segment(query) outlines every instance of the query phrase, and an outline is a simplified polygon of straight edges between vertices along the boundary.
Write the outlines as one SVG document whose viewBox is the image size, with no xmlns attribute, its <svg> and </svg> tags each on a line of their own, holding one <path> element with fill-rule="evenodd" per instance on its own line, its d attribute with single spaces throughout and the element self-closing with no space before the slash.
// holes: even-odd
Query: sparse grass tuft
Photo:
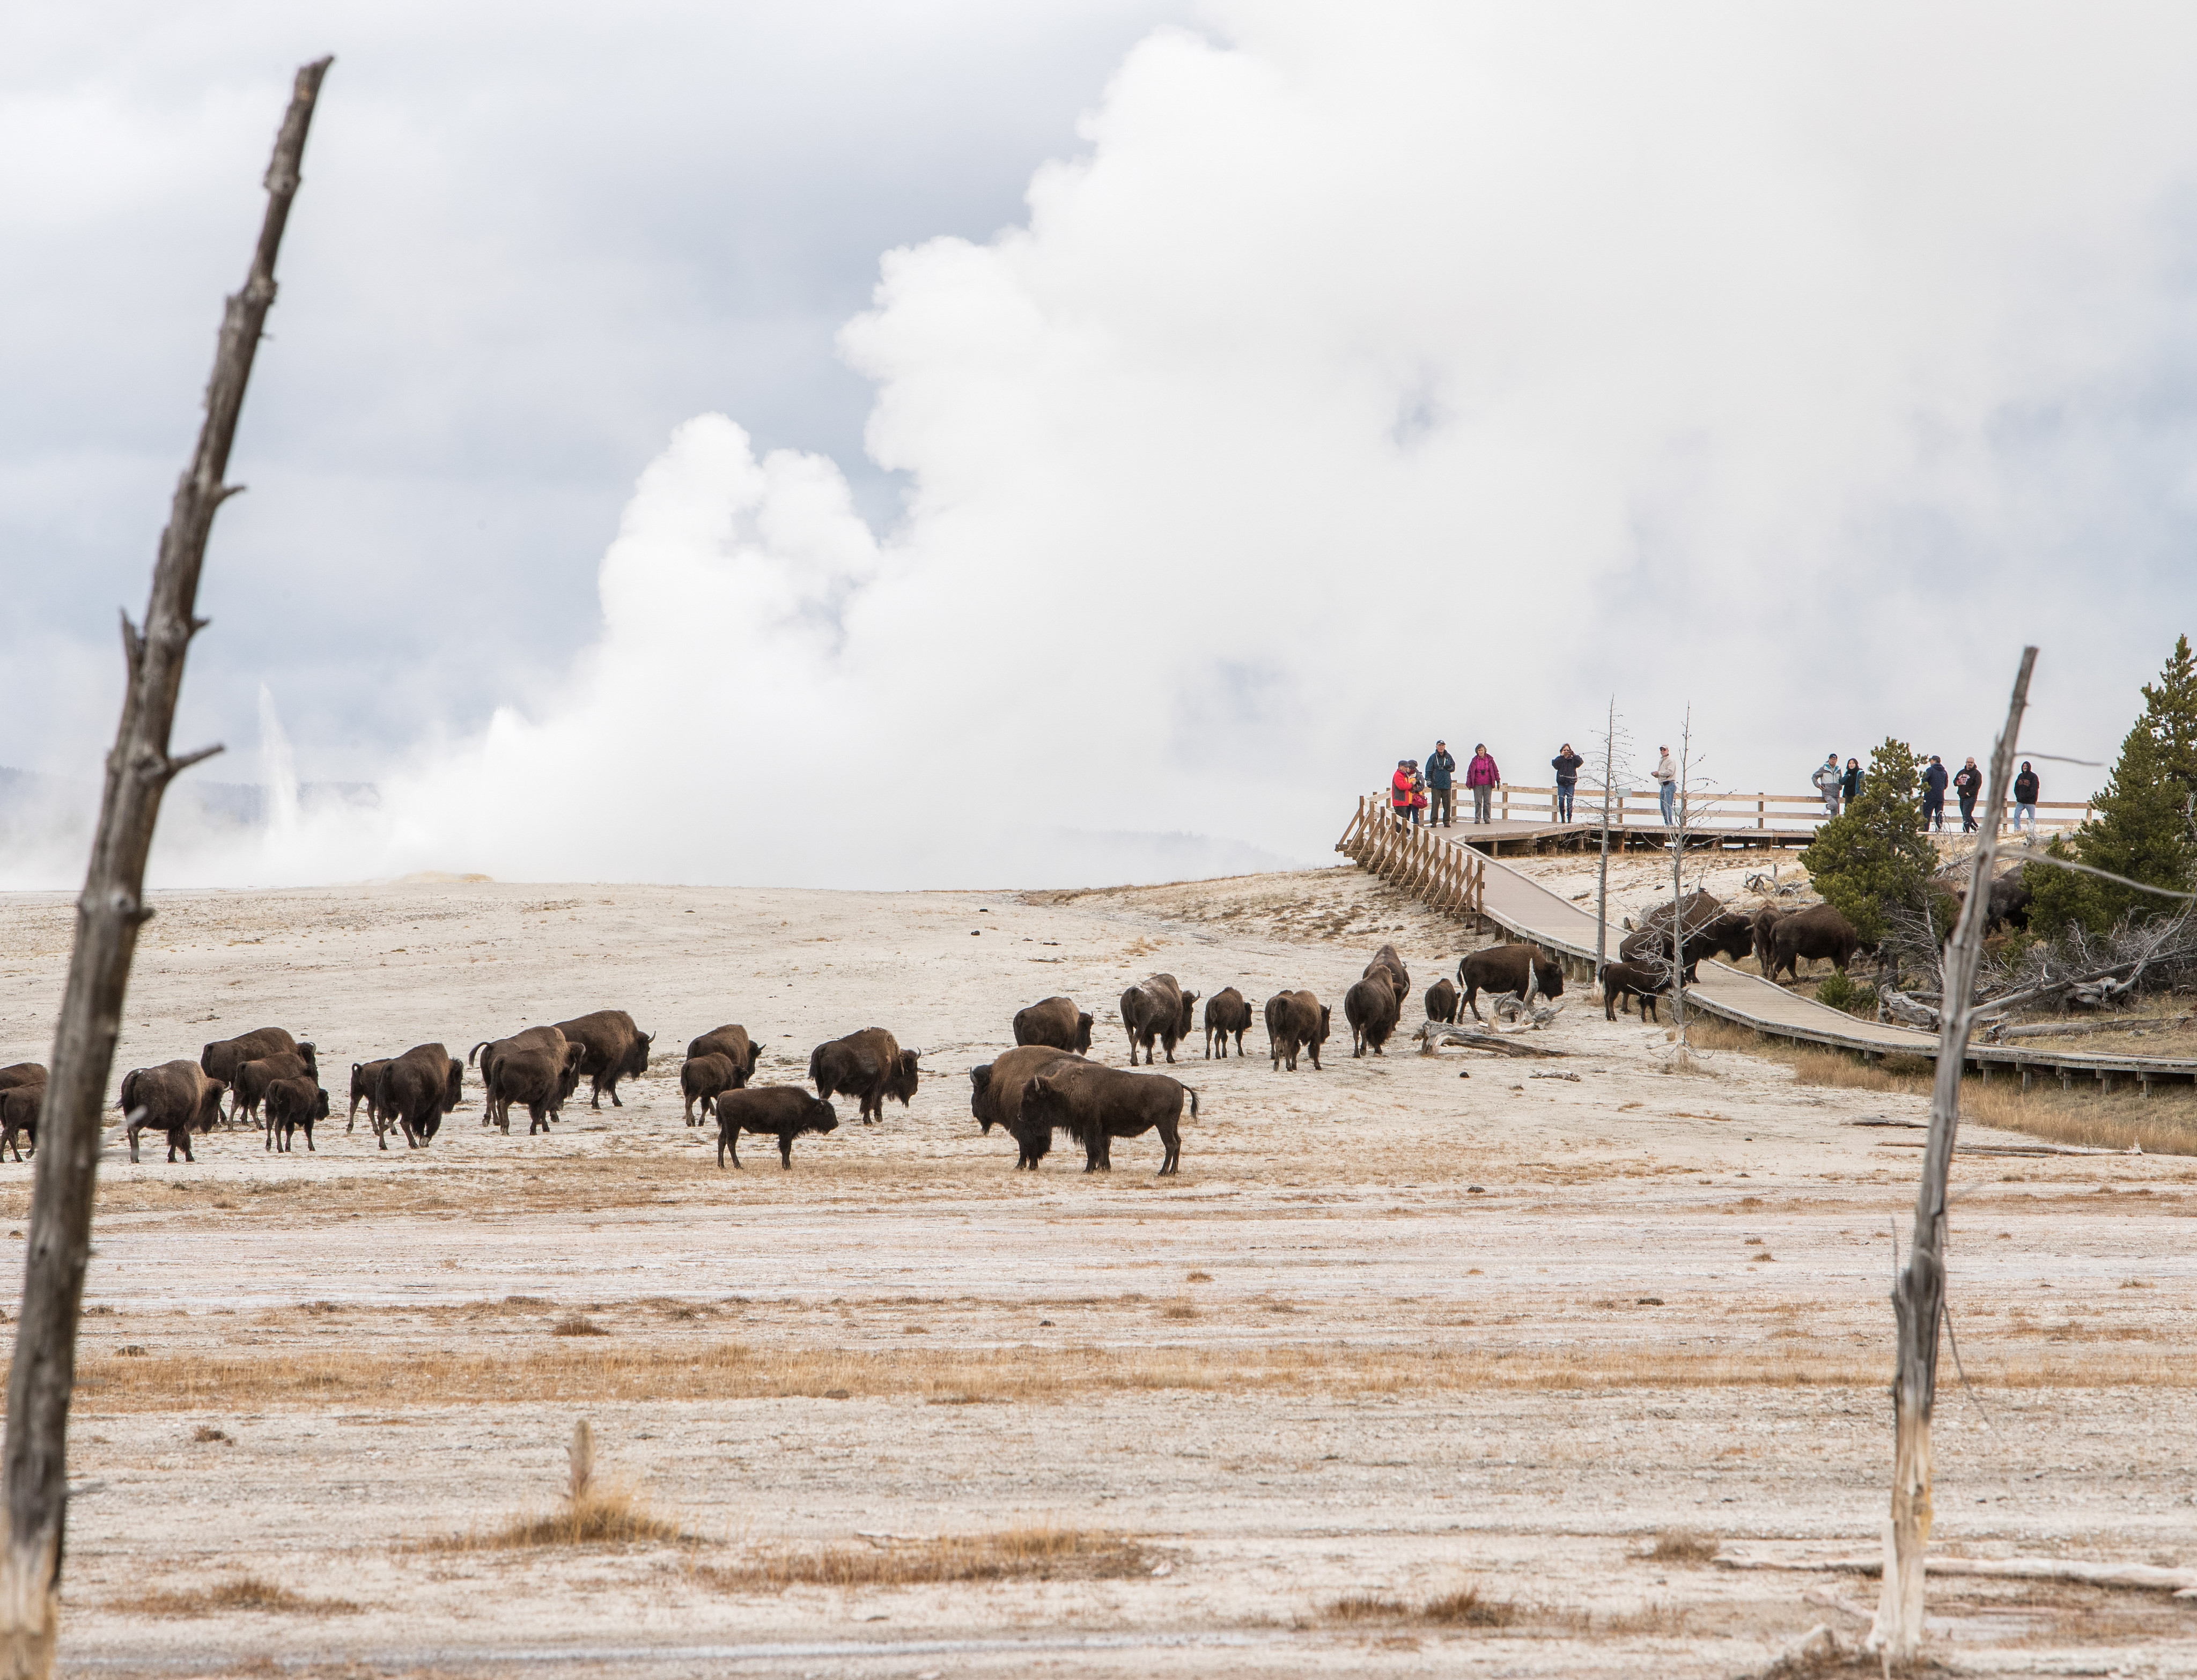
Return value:
<svg viewBox="0 0 2197 1680">
<path fill-rule="evenodd" d="M 1640 1556 L 1650 1561 L 1690 1564 L 1707 1564 L 1717 1555 L 1721 1545 L 1717 1535 L 1686 1527 L 1674 1527 L 1659 1531 L 1651 1547 Z"/>
<path fill-rule="evenodd" d="M 194 1430 L 191 1440 L 197 1443 L 233 1443 L 233 1438 L 218 1427 L 209 1425 L 200 1425 Z"/>
<path fill-rule="evenodd" d="M 1198 1315 L 1197 1308 L 1188 1297 L 1183 1296 L 1169 1302 L 1162 1310 L 1162 1318 L 1172 1320 L 1187 1320 L 1196 1318 Z"/>
<path fill-rule="evenodd" d="M 1323 1608 L 1323 1619 L 1337 1622 L 1424 1622 L 1446 1625 L 1492 1628 L 1511 1626 L 1519 1621 L 1525 1612 L 1513 1601 L 1488 1598 L 1475 1583 L 1468 1584 L 1416 1604 L 1382 1593 L 1355 1593 L 1334 1599 Z"/>
<path fill-rule="evenodd" d="M 362 1607 L 348 1600 L 310 1598 L 260 1578 L 246 1573 L 209 1587 L 180 1590 L 154 1589 L 128 1601 L 120 1608 L 139 1614 L 169 1617 L 201 1617 L 231 1612 L 255 1611 L 322 1615 L 357 1614 Z"/>
<path fill-rule="evenodd" d="M 1113 1532 L 1052 1526 L 1024 1526 L 994 1532 L 804 1550 L 762 1550 L 742 1563 L 699 1567 L 695 1574 L 710 1585 L 732 1592 L 779 1592 L 793 1586 L 874 1587 L 1021 1579 L 1119 1579 L 1148 1576 L 1155 1566 L 1151 1555 L 1135 1539 Z"/>
<path fill-rule="evenodd" d="M 610 1332 L 598 1323 L 583 1314 L 574 1313 L 557 1321 L 551 1328 L 550 1335 L 561 1337 L 596 1336 L 608 1335 Z"/>
<path fill-rule="evenodd" d="M 500 1529 L 477 1531 L 420 1542 L 413 1550 L 433 1551 L 465 1551 L 611 1544 L 675 1543 L 692 1539 L 675 1523 L 654 1515 L 637 1490 L 625 1483 L 606 1485 L 595 1474 L 594 1433 L 590 1423 L 583 1418 L 576 1426 L 569 1450 L 569 1483 L 563 1509 L 547 1515 L 519 1518 Z"/>
</svg>

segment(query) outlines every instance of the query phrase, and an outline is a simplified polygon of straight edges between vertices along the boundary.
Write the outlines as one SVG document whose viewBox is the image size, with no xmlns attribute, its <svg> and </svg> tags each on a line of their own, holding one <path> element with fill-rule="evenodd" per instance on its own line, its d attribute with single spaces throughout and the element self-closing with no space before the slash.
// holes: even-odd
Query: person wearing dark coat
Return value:
<svg viewBox="0 0 2197 1680">
<path fill-rule="evenodd" d="M 1943 831 L 1945 800 L 1949 777 L 1939 755 L 1932 755 L 1922 779 L 1923 792 L 1923 813 L 1927 826 L 1933 831 Z"/>
<path fill-rule="evenodd" d="M 1840 780 L 1841 799 L 1849 804 L 1858 797 L 1862 779 L 1862 770 L 1858 760 L 1850 756 Z"/>
<path fill-rule="evenodd" d="M 1984 779 L 1973 756 L 1967 758 L 1962 769 L 1954 774 L 1951 784 L 1957 795 L 1962 822 L 1962 832 L 1976 832 L 1978 826 L 1974 817 L 1974 808 Z"/>
<path fill-rule="evenodd" d="M 2025 760 L 2014 783 L 2013 794 L 2015 808 L 2014 826 L 2016 831 L 2020 831 L 2026 816 L 2030 837 L 2033 839 L 2036 832 L 2038 804 L 2041 790 L 2040 780 L 2031 762 Z"/>
<path fill-rule="evenodd" d="M 1578 773 L 1584 762 L 1568 743 L 1565 743 L 1551 762 L 1556 776 L 1556 822 L 1568 824 L 1573 820 L 1574 801 Z"/>
<path fill-rule="evenodd" d="M 1453 779 L 1457 762 L 1447 750 L 1445 741 L 1438 740 L 1435 750 L 1425 764 L 1425 779 L 1433 801 L 1429 820 L 1429 825 L 1453 826 L 1454 807 Z"/>
</svg>

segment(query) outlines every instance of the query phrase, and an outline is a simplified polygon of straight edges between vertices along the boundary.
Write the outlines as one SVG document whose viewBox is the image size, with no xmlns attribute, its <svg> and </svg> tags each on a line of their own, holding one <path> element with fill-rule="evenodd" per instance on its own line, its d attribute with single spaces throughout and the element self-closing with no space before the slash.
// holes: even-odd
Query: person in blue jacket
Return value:
<svg viewBox="0 0 2197 1680">
<path fill-rule="evenodd" d="M 1927 826 L 1933 831 L 1943 831 L 1945 795 L 1950 778 L 1939 756 L 1933 754 L 1923 776 L 1923 812 Z"/>
<path fill-rule="evenodd" d="M 1453 826 L 1454 814 L 1453 778 L 1457 762 L 1446 749 L 1446 742 L 1438 739 L 1435 748 L 1425 763 L 1424 776 L 1433 801 L 1429 820 L 1429 825 Z"/>
</svg>

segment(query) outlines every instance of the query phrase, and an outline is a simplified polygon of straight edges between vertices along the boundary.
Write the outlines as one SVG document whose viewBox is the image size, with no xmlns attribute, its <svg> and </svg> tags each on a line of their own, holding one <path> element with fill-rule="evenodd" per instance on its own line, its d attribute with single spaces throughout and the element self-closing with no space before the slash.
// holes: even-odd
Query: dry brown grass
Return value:
<svg viewBox="0 0 2197 1680">
<path fill-rule="evenodd" d="M 1498 1628 L 1515 1625 L 1525 1613 L 1513 1601 L 1487 1597 L 1476 1583 L 1470 1583 L 1415 1604 L 1385 1594 L 1365 1593 L 1349 1594 L 1331 1601 L 1322 1608 L 1323 1619 L 1346 1624 L 1371 1622 L 1421 1622 L 1444 1625 Z"/>
<path fill-rule="evenodd" d="M 1017 1579 L 1122 1579 L 1148 1576 L 1156 1566 L 1151 1554 L 1134 1538 L 1113 1532 L 1035 1525 L 994 1532 L 805 1550 L 763 1550 L 739 1564 L 698 1567 L 695 1576 L 713 1586 L 732 1592 L 780 1592 L 794 1586 L 882 1587 Z"/>
<path fill-rule="evenodd" d="M 1245 1389 L 1345 1394 L 1580 1388 L 1690 1389 L 1738 1387 L 1879 1387 L 1890 1377 L 1882 1351 L 1798 1340 L 1726 1354 L 1626 1342 L 1514 1347 L 1328 1343 L 1284 1346 L 955 1349 L 920 1345 L 832 1349 L 620 1339 L 612 1345 L 539 1341 L 501 1353 L 269 1347 L 263 1351 L 88 1357 L 78 1365 L 78 1404 L 89 1413 L 179 1409 L 235 1412 L 278 1406 L 372 1405 L 501 1403 L 518 1392 L 542 1401 L 666 1400 L 904 1395 L 929 1399 L 971 1395 L 1041 1403 L 1090 1392 Z M 2155 1350 L 2128 1347 L 2020 1350 L 1969 1360 L 1970 1381 L 1995 1387 L 2081 1389 L 2113 1386 L 2197 1387 L 2197 1349 L 2172 1341 Z"/>
<path fill-rule="evenodd" d="M 1647 1561 L 1690 1564 L 1706 1564 L 1714 1558 L 1721 1546 L 1718 1536 L 1687 1527 L 1672 1527 L 1659 1531 L 1651 1546 L 1639 1556 Z"/>
<path fill-rule="evenodd" d="M 2025 1094 L 2016 1076 L 2001 1071 L 1987 1080 L 1974 1074 L 1962 1079 L 1962 1116 L 1975 1124 L 2022 1133 L 2051 1142 L 2108 1150 L 2141 1149 L 2147 1154 L 2197 1155 L 2197 1086 L 2160 1086 L 2146 1099 L 2124 1080 L 2114 1092 L 2104 1093 L 2082 1081 L 2063 1092 L 2055 1077 L 2040 1077 Z M 1789 1066 L 1798 1084 L 1910 1095 L 1927 1100 L 1932 1090 L 1931 1064 L 1917 1058 L 1893 1057 L 1869 1064 L 1858 1055 L 1776 1038 L 1711 1017 L 1688 1024 L 1689 1038 L 1699 1047 L 1744 1053 Z"/>
<path fill-rule="evenodd" d="M 609 1335 L 609 1330 L 594 1320 L 582 1314 L 574 1313 L 559 1320 L 551 1327 L 550 1335 L 560 1337 L 584 1337 Z"/>
<path fill-rule="evenodd" d="M 362 1607 L 348 1600 L 308 1597 L 258 1577 L 243 1574 L 208 1587 L 184 1590 L 153 1589 L 124 1602 L 117 1608 L 125 1613 L 165 1617 L 201 1617 L 237 1612 L 268 1612 L 325 1616 L 358 1613 Z"/>
<path fill-rule="evenodd" d="M 523 1516 L 497 1529 L 477 1530 L 420 1541 L 409 1549 L 421 1551 L 458 1552 L 598 1544 L 679 1544 L 693 1540 L 678 1524 L 652 1513 L 639 1492 L 629 1487 L 599 1491 L 576 1503 L 569 1501 L 557 1510 L 538 1515 Z"/>
</svg>

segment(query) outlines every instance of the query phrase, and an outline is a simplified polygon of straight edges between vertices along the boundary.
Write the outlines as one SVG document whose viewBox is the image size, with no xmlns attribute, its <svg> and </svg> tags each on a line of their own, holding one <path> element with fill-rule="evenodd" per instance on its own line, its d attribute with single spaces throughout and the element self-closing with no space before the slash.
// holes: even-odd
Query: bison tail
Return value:
<svg viewBox="0 0 2197 1680">
<path fill-rule="evenodd" d="M 484 1040 L 477 1044 L 469 1051 L 467 1059 L 467 1065 L 475 1065 L 477 1057 L 481 1051 L 487 1047 L 491 1041 Z"/>
<path fill-rule="evenodd" d="M 1199 1113 L 1198 1100 L 1198 1093 L 1194 1088 L 1185 1086 L 1190 1098 L 1191 1115 L 1193 1119 L 1197 1118 Z"/>
</svg>

